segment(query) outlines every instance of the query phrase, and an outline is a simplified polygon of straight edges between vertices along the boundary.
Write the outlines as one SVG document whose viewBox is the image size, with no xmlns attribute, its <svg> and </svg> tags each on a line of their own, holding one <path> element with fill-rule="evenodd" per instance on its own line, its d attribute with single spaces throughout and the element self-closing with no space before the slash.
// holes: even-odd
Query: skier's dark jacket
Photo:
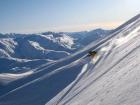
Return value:
<svg viewBox="0 0 140 105">
<path fill-rule="evenodd" d="M 97 54 L 97 52 L 95 51 L 89 51 L 88 54 L 88 56 L 95 57 Z"/>
</svg>

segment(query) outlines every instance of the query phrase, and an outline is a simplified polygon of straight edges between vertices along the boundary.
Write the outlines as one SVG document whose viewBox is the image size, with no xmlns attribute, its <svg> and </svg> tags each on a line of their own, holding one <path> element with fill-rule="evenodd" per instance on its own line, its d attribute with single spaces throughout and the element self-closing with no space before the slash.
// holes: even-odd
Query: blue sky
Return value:
<svg viewBox="0 0 140 105">
<path fill-rule="evenodd" d="M 26 32 L 31 32 L 52 31 L 75 31 L 90 30 L 95 28 L 99 28 L 99 27 L 107 29 L 116 27 L 140 12 L 140 0 L 0 0 L 0 32 L 4 33 L 15 32 L 20 32 L 22 33 Z"/>
</svg>

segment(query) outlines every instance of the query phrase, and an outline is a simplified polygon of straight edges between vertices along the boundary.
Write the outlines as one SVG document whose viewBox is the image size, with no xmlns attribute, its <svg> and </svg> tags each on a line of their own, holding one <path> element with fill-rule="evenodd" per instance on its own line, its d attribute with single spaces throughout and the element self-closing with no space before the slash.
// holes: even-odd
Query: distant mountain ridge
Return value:
<svg viewBox="0 0 140 105">
<path fill-rule="evenodd" d="M 109 33 L 111 31 L 109 30 L 97 29 L 92 31 L 74 32 L 45 32 L 34 34 L 18 34 L 14 33 L 8 34 L 0 34 L 0 72 L 6 70 L 6 71 L 13 68 L 17 68 L 17 70 L 24 69 L 22 68 L 29 69 L 36 67 L 31 65 L 37 64 L 33 62 L 35 62 L 40 61 L 38 62 L 42 62 L 38 64 L 42 64 L 46 62 L 58 60 L 62 58 L 64 58 L 77 51 L 82 48 L 86 45 L 94 41 L 103 37 Z M 8 62 L 5 64 L 11 65 L 9 66 L 3 66 L 5 65 L 4 62 Z M 31 63 L 26 63 L 29 62 Z"/>
</svg>

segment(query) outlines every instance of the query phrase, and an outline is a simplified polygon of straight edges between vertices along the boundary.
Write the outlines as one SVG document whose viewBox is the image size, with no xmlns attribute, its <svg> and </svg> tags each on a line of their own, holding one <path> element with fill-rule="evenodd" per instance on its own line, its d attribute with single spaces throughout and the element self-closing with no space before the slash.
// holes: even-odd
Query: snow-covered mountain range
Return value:
<svg viewBox="0 0 140 105">
<path fill-rule="evenodd" d="M 98 29 L 90 32 L 76 32 L 70 33 L 58 32 L 60 33 L 52 32 L 47 32 L 36 34 L 0 34 L 0 72 L 9 71 L 11 72 L 11 68 L 13 70 L 24 70 L 36 68 L 37 66 L 45 63 L 48 62 L 61 59 L 62 58 L 66 57 L 75 52 L 86 45 L 83 44 L 88 41 L 82 41 L 84 40 L 80 38 L 84 36 L 88 38 L 89 36 L 90 35 L 95 36 L 97 37 L 92 39 L 95 40 L 96 40 L 103 37 L 98 34 L 98 33 L 102 33 L 102 35 L 106 35 L 111 31 L 100 29 Z M 93 41 L 89 40 L 88 43 L 92 42 Z"/>
<path fill-rule="evenodd" d="M 0 105 L 140 105 L 140 93 L 139 95 L 140 88 L 140 53 L 139 55 L 140 47 L 140 14 L 137 15 L 119 27 L 114 30 L 105 37 L 95 41 L 85 46 L 79 50 L 62 59 L 44 64 L 40 66 L 22 73 L 0 73 Z M 87 53 L 91 50 L 95 50 L 98 52 L 96 57 L 94 58 L 87 57 Z M 43 46 L 34 43 L 37 41 L 30 40 L 32 44 L 38 48 L 43 49 L 38 46 Z M 73 48 L 72 46 L 69 48 Z"/>
</svg>

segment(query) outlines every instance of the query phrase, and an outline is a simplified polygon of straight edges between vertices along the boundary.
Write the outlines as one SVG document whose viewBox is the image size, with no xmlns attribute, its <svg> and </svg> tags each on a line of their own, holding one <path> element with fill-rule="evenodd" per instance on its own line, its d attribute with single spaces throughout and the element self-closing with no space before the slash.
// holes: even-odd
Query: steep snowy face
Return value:
<svg viewBox="0 0 140 105">
<path fill-rule="evenodd" d="M 72 47 L 74 44 L 74 39 L 72 37 L 65 35 L 64 35 L 61 37 L 56 38 L 61 42 L 63 46 L 65 46 L 69 48 L 73 48 Z"/>
<path fill-rule="evenodd" d="M 2 57 L 8 57 L 14 53 L 15 48 L 17 44 L 12 38 L 4 38 L 0 39 L 0 46 L 1 54 L 0 52 L 1 56 Z M 4 55 L 9 55 L 7 56 Z"/>
<path fill-rule="evenodd" d="M 42 47 L 41 47 L 39 43 L 33 41 L 29 41 L 29 42 L 31 45 L 32 46 L 36 49 L 39 50 L 46 50 Z"/>
<path fill-rule="evenodd" d="M 51 40 L 56 43 L 64 47 L 64 48 L 71 49 L 74 47 L 75 42 L 74 41 L 75 39 L 63 33 L 54 33 L 50 34 L 45 35 L 47 34 L 44 35 L 43 33 L 43 36 L 48 39 Z"/>
<path fill-rule="evenodd" d="M 83 69 L 84 71 L 81 71 L 83 75 L 77 76 L 77 78 L 68 86 L 50 101 L 51 102 L 46 103 L 46 105 L 139 105 L 140 103 L 140 99 L 139 101 L 140 95 L 139 93 L 140 89 L 140 57 L 140 53 L 139 55 L 140 49 L 140 15 L 138 15 L 129 21 L 113 34 L 117 33 L 116 35 L 111 38 L 110 38 L 96 48 L 98 51 L 98 58 L 94 64 L 93 61 L 94 59 L 84 64 Z"/>
</svg>

